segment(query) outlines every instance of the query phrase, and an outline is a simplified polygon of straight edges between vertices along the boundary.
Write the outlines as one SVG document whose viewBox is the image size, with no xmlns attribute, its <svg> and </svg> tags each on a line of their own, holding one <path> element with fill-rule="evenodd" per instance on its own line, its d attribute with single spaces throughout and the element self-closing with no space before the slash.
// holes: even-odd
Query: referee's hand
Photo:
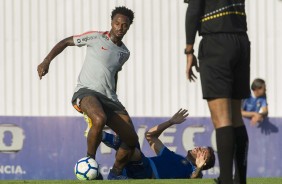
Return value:
<svg viewBox="0 0 282 184">
<path fill-rule="evenodd" d="M 186 55 L 187 57 L 186 73 L 186 75 L 187 79 L 191 82 L 192 81 L 194 82 L 197 78 L 193 72 L 192 67 L 193 69 L 193 65 L 198 73 L 199 71 L 199 67 L 198 65 L 196 56 L 193 54 L 188 54 Z"/>
</svg>

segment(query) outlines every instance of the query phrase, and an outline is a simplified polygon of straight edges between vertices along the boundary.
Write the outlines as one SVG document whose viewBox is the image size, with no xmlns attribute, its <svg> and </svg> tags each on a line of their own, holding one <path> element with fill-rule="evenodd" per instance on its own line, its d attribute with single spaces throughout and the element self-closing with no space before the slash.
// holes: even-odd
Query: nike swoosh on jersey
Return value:
<svg viewBox="0 0 282 184">
<path fill-rule="evenodd" d="M 108 49 L 102 46 L 101 49 L 104 50 L 108 50 Z"/>
</svg>

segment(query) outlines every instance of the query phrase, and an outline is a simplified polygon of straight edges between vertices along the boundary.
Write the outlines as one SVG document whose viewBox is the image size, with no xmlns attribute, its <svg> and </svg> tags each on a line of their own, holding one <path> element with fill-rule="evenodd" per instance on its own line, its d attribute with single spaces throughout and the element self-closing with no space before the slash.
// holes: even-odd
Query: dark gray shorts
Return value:
<svg viewBox="0 0 282 184">
<path fill-rule="evenodd" d="M 83 98 L 87 96 L 94 96 L 98 99 L 102 106 L 104 110 L 104 111 L 108 118 L 113 116 L 115 114 L 121 114 L 128 115 L 128 114 L 124 106 L 119 102 L 114 101 L 110 99 L 102 94 L 93 90 L 91 90 L 86 88 L 82 88 L 80 89 L 74 93 L 72 99 L 72 104 L 73 106 L 78 112 L 83 113 L 81 109 L 80 108 L 80 103 Z"/>
<path fill-rule="evenodd" d="M 247 34 L 243 33 L 236 33 L 232 34 L 223 33 L 215 34 L 204 35 L 199 47 L 199 56 L 200 74 L 202 87 L 203 99 L 217 98 L 221 98 L 242 99 L 246 98 L 250 96 L 250 43 Z"/>
</svg>

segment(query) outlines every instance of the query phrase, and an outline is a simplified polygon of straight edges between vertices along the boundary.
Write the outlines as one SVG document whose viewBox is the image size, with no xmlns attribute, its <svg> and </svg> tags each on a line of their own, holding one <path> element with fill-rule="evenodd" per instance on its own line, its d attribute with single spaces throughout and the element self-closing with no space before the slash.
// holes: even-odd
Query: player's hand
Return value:
<svg viewBox="0 0 282 184">
<path fill-rule="evenodd" d="M 170 123 L 175 124 L 179 124 L 185 121 L 187 116 L 189 115 L 188 110 L 184 109 L 181 108 L 178 112 L 173 115 L 173 116 L 169 121 Z"/>
<path fill-rule="evenodd" d="M 208 153 L 207 150 L 203 150 L 205 151 L 200 151 L 197 153 L 196 164 L 197 168 L 201 168 L 206 164 L 207 158 Z"/>
<path fill-rule="evenodd" d="M 191 82 L 192 81 L 194 82 L 197 78 L 193 72 L 192 68 L 195 67 L 196 71 L 199 72 L 199 67 L 198 65 L 196 56 L 193 54 L 188 54 L 186 55 L 187 59 L 186 70 L 186 75 L 187 79 Z"/>
<path fill-rule="evenodd" d="M 256 113 L 253 117 L 252 115 L 251 121 L 251 125 L 254 126 L 263 121 L 263 115 L 262 115 L 258 113 Z"/>
<path fill-rule="evenodd" d="M 50 62 L 49 62 L 46 60 L 45 60 L 40 64 L 38 65 L 37 70 L 40 80 L 41 80 L 43 76 L 44 76 L 48 73 Z"/>
</svg>

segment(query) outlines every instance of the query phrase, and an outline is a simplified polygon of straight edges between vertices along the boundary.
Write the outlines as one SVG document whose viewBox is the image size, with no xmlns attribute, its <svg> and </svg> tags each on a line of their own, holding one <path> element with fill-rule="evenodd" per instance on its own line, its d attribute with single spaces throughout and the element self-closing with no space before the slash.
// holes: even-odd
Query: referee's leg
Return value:
<svg viewBox="0 0 282 184">
<path fill-rule="evenodd" d="M 217 145 L 218 157 L 220 169 L 220 183 L 223 184 L 232 184 L 233 182 L 233 171 L 232 173 L 233 165 L 233 159 L 235 148 L 235 141 L 234 130 L 232 124 L 232 112 L 231 108 L 232 104 L 230 99 L 226 98 L 218 98 L 214 99 L 208 99 L 208 104 L 211 114 L 212 121 L 215 129 L 216 131 L 216 141 Z"/>
<path fill-rule="evenodd" d="M 248 134 L 244 123 L 242 118 L 241 109 L 241 100 L 232 100 L 232 120 L 234 128 L 235 136 L 235 159 L 234 157 L 235 163 L 235 171 L 234 184 L 246 184 L 247 172 L 247 165 L 248 149 L 249 143 Z"/>
</svg>

